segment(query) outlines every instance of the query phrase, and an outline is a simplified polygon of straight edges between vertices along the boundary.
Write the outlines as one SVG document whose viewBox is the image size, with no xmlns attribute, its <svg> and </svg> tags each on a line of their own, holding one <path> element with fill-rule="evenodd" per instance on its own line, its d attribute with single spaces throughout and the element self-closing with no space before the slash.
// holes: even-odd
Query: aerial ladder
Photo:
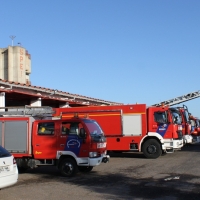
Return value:
<svg viewBox="0 0 200 200">
<path fill-rule="evenodd" d="M 155 107 L 164 105 L 167 106 L 171 106 L 185 102 L 196 98 L 200 97 L 200 90 L 195 92 L 189 93 L 185 95 L 180 96 L 166 101 L 163 101 L 159 103 L 152 105 L 153 106 L 157 106 Z"/>
<path fill-rule="evenodd" d="M 52 113 L 53 115 L 55 112 L 52 107 L 48 106 L 32 106 L 24 105 L 26 106 L 22 106 L 16 107 L 18 106 L 12 107 L 0 107 L 0 117 L 11 116 L 29 116 L 41 118 L 52 117 Z"/>
</svg>

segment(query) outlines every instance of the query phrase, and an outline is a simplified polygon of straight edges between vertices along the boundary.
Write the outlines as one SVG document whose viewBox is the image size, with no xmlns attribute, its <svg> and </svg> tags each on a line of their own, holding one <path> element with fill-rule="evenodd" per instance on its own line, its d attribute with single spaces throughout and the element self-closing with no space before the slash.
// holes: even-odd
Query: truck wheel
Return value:
<svg viewBox="0 0 200 200">
<path fill-rule="evenodd" d="M 159 157 L 159 155 L 160 157 L 162 152 L 161 147 L 158 141 L 154 139 L 150 139 L 148 140 L 143 144 L 142 151 L 146 158 L 152 158 L 154 159 Z"/>
<path fill-rule="evenodd" d="M 71 177 L 75 175 L 77 172 L 77 166 L 76 162 L 72 159 L 70 158 L 66 158 L 62 160 L 60 165 L 59 168 L 60 172 L 62 175 L 63 176 L 67 177 Z"/>
<path fill-rule="evenodd" d="M 166 151 L 162 151 L 162 156 L 164 156 L 168 153 Z"/>
<path fill-rule="evenodd" d="M 24 173 L 30 168 L 26 167 L 18 167 L 19 174 L 20 173 Z"/>
<path fill-rule="evenodd" d="M 79 171 L 82 172 L 86 173 L 91 171 L 93 168 L 93 166 L 78 166 Z"/>
</svg>

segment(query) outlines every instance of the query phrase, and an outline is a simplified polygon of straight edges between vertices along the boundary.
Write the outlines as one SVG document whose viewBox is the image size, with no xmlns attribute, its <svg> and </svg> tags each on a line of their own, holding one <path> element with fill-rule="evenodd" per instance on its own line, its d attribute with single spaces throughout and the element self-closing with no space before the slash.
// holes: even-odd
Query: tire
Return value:
<svg viewBox="0 0 200 200">
<path fill-rule="evenodd" d="M 146 158 L 150 158 L 155 159 L 159 157 L 160 155 L 161 157 L 162 152 L 161 147 L 158 141 L 154 139 L 150 139 L 148 140 L 143 144 L 142 151 Z"/>
<path fill-rule="evenodd" d="M 24 173 L 30 168 L 26 167 L 18 167 L 18 171 L 21 175 L 21 173 Z"/>
<path fill-rule="evenodd" d="M 73 159 L 69 158 L 66 158 L 62 160 L 60 165 L 59 168 L 61 175 L 65 177 L 70 177 L 74 176 L 77 172 L 77 165 L 75 161 Z"/>
<path fill-rule="evenodd" d="M 162 155 L 160 156 L 164 156 L 168 154 L 167 153 L 166 151 L 162 151 Z"/>
<path fill-rule="evenodd" d="M 78 166 L 79 171 L 85 173 L 92 171 L 93 167 L 94 166 Z"/>
</svg>

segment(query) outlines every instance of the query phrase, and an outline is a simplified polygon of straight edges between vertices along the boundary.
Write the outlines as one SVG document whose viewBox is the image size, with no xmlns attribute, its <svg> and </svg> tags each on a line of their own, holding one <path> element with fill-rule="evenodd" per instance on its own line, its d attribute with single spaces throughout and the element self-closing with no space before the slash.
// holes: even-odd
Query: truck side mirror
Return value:
<svg viewBox="0 0 200 200">
<path fill-rule="evenodd" d="M 86 138 L 85 128 L 84 130 L 84 128 L 80 128 L 80 132 L 79 136 L 84 139 L 85 138 Z"/>
<path fill-rule="evenodd" d="M 178 116 L 175 116 L 174 121 L 176 124 L 178 121 Z"/>
</svg>

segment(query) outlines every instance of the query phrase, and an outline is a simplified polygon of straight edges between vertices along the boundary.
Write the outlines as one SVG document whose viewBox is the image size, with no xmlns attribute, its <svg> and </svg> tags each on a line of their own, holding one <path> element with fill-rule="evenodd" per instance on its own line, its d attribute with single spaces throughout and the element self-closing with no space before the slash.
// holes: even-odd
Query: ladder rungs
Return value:
<svg viewBox="0 0 200 200">
<path fill-rule="evenodd" d="M 52 108 L 52 107 L 47 106 L 37 107 L 27 106 L 23 106 L 25 107 L 0 107 L 0 115 L 27 115 L 36 116 L 40 115 L 41 116 L 47 114 L 53 114 L 54 112 Z"/>
</svg>

